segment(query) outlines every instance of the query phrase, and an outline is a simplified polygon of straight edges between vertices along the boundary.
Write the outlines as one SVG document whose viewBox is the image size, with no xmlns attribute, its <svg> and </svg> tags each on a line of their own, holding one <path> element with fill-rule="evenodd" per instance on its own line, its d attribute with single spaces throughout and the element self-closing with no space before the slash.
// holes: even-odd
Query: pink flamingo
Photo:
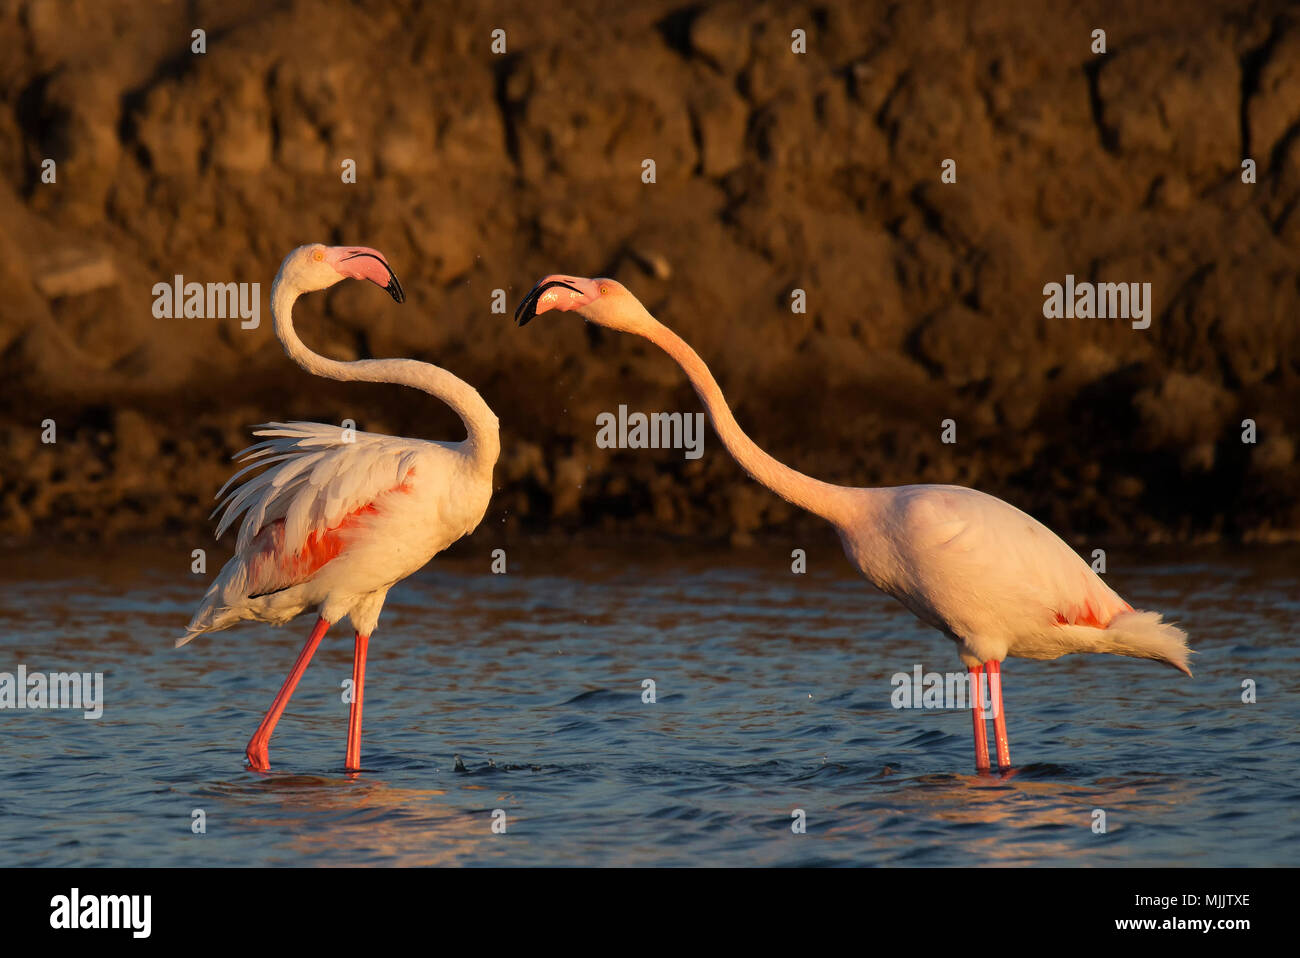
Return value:
<svg viewBox="0 0 1300 958">
<path fill-rule="evenodd" d="M 751 477 L 791 503 L 827 520 L 836 528 L 848 558 L 870 582 L 953 641 L 972 678 L 976 768 L 990 768 L 981 684 L 987 669 L 999 768 L 1011 767 L 1001 689 L 1001 662 L 1008 656 L 1045 660 L 1076 652 L 1108 653 L 1160 661 L 1190 676 L 1185 633 L 1154 612 L 1137 611 L 1109 588 L 1073 550 L 1041 523 L 1007 503 L 973 489 L 948 485 L 912 485 L 883 488 L 851 488 L 825 483 L 791 469 L 760 449 L 739 427 L 708 367 L 685 341 L 655 319 L 631 293 L 614 280 L 552 275 L 541 280 L 515 310 L 519 326 L 550 310 L 573 311 L 591 323 L 642 336 L 665 351 L 682 367 L 705 407 L 724 446 Z"/>
<path fill-rule="evenodd" d="M 344 279 L 365 279 L 385 288 L 399 304 L 406 296 L 382 254 L 370 248 L 308 245 L 295 248 L 284 260 L 270 292 L 275 331 L 289 356 L 310 373 L 333 380 L 392 383 L 419 389 L 444 401 L 459 415 L 468 433 L 463 442 L 434 442 L 353 431 L 318 423 L 268 423 L 253 433 L 266 438 L 236 456 L 245 465 L 217 494 L 219 498 L 248 471 L 271 466 L 229 493 L 216 511 L 224 510 L 216 534 L 218 538 L 242 515 L 236 551 L 214 580 L 177 647 L 204 633 L 221 630 L 247 619 L 282 625 L 308 609 L 316 609 L 319 617 L 303 649 L 245 751 L 251 768 L 269 769 L 269 738 L 328 627 L 347 615 L 355 631 L 353 685 L 345 768 L 359 771 L 365 664 L 369 641 L 389 589 L 481 523 L 491 497 L 493 468 L 500 451 L 497 417 L 473 388 L 442 368 L 409 359 L 333 361 L 310 350 L 298 338 L 291 321 L 292 306 L 302 293 L 328 288 Z"/>
</svg>

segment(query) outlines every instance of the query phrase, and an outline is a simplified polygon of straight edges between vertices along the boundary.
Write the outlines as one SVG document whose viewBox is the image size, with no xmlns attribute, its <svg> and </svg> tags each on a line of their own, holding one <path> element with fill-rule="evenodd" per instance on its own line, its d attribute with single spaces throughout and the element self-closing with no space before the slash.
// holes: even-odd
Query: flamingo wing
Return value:
<svg viewBox="0 0 1300 958">
<path fill-rule="evenodd" d="M 277 591 L 306 580 L 343 550 L 345 530 L 376 510 L 375 502 L 388 493 L 404 489 L 428 443 L 313 423 L 268 423 L 256 429 L 253 435 L 265 438 L 234 457 L 245 466 L 216 494 L 224 497 L 212 515 L 221 515 L 216 534 L 218 538 L 242 518 L 235 550 L 246 569 L 247 596 L 253 597 Z M 239 485 L 233 485 L 250 471 L 266 465 L 271 466 Z"/>
<path fill-rule="evenodd" d="M 1075 551 L 1043 524 L 1000 499 L 964 487 L 942 486 L 900 487 L 895 506 L 899 531 L 903 533 L 906 574 L 901 575 L 911 602 L 928 613 L 923 619 L 960 634 L 992 632 L 1013 634 L 1031 622 L 1035 628 L 1059 624 L 1078 624 L 1104 628 L 1114 616 L 1133 609 L 1106 584 Z"/>
</svg>

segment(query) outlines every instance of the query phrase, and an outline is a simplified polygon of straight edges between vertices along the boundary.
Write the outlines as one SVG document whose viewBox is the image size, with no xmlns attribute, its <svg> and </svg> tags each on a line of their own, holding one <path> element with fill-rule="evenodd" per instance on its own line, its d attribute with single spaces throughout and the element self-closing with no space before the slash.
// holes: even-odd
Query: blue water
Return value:
<svg viewBox="0 0 1300 958">
<path fill-rule="evenodd" d="M 351 670 L 352 637 L 343 623 L 328 635 L 271 740 L 271 773 L 246 771 L 242 751 L 303 643 L 310 618 L 276 629 L 252 623 L 172 649 L 207 580 L 189 573 L 189 547 L 0 557 L 0 670 L 104 672 L 104 716 L 92 722 L 71 711 L 2 710 L 5 770 L 0 779 L 0 865 L 961 865 L 1295 865 L 1300 839 L 1300 666 L 1294 624 L 1300 617 L 1296 550 L 1196 551 L 1111 557 L 1111 583 L 1137 606 L 1159 609 L 1191 632 L 1194 680 L 1153 664 L 1103 655 L 1005 664 L 1004 687 L 1014 770 L 1009 774 L 974 773 L 969 712 L 892 709 L 890 676 L 913 670 L 960 671 L 953 646 L 859 579 L 831 542 L 809 550 L 809 573 L 792 575 L 785 541 L 736 553 L 686 544 L 566 546 L 528 540 L 510 545 L 508 574 L 490 575 L 490 545 L 469 541 L 394 590 L 369 650 L 362 774 L 342 772 L 348 710 L 340 691 Z M 807 834 L 792 833 L 793 809 L 805 811 Z M 655 680 L 657 702 L 642 702 L 642 680 Z M 1257 702 L 1242 703 L 1242 681 L 1255 682 Z M 207 831 L 192 832 L 194 810 L 202 809 Z M 495 809 L 504 812 L 505 833 L 493 833 Z M 1094 831 L 1095 809 L 1105 812 L 1105 833 Z"/>
</svg>

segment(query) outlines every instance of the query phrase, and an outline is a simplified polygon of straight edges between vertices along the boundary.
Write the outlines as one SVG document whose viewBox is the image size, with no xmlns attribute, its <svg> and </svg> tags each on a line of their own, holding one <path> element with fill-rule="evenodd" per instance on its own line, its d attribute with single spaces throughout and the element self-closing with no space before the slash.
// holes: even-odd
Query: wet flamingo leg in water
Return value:
<svg viewBox="0 0 1300 958">
<path fill-rule="evenodd" d="M 268 745 L 272 733 L 298 683 L 330 625 L 322 616 L 318 621 L 269 710 L 246 748 L 246 757 L 251 768 L 263 771 L 269 769 Z"/>
<path fill-rule="evenodd" d="M 984 771 L 989 769 L 989 756 L 984 713 L 982 678 L 984 668 L 983 664 L 969 667 L 969 671 L 972 678 L 972 709 L 975 745 L 976 765 L 977 771 Z"/>
<path fill-rule="evenodd" d="M 999 769 L 1009 769 L 1011 765 L 1007 732 L 1002 696 L 1000 661 L 992 660 L 987 663 L 989 678 L 989 682 L 994 718 L 995 742 Z"/>
<path fill-rule="evenodd" d="M 345 767 L 349 771 L 360 771 L 360 747 L 366 659 L 368 646 L 368 636 L 356 633 L 353 672 L 353 698 L 351 706 Z"/>
</svg>

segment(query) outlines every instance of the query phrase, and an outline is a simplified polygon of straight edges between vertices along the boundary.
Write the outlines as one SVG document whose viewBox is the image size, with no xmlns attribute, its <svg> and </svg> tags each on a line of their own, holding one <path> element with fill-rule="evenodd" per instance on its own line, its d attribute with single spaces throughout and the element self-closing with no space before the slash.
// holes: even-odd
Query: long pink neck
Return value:
<svg viewBox="0 0 1300 958">
<path fill-rule="evenodd" d="M 634 330 L 662 349 L 681 366 L 704 405 L 715 429 L 729 453 L 752 478 L 789 502 L 839 526 L 846 522 L 854 506 L 853 489 L 820 481 L 786 466 L 757 446 L 738 425 L 717 382 L 702 359 L 681 337 L 646 313 L 645 318 Z"/>
<path fill-rule="evenodd" d="M 292 307 L 302 291 L 278 276 L 270 294 L 275 331 L 289 357 L 310 373 L 327 379 L 398 384 L 421 390 L 443 401 L 457 413 L 467 430 L 467 452 L 475 463 L 490 470 L 497 460 L 500 451 L 498 419 L 475 389 L 451 373 L 437 366 L 409 359 L 378 359 L 341 362 L 317 354 L 304 345 L 292 325 Z"/>
</svg>

